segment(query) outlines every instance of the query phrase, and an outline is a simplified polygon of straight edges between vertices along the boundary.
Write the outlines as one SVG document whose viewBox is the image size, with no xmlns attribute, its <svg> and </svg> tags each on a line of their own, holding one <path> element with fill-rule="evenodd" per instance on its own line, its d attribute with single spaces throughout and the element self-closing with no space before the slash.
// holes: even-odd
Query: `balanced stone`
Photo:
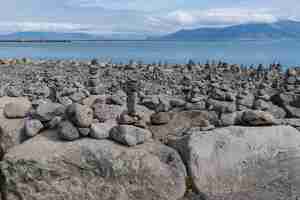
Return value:
<svg viewBox="0 0 300 200">
<path fill-rule="evenodd" d="M 77 129 L 71 122 L 67 121 L 64 121 L 59 124 L 59 130 L 58 134 L 60 138 L 64 140 L 71 141 L 78 139 L 80 136 L 80 135 Z"/>
</svg>

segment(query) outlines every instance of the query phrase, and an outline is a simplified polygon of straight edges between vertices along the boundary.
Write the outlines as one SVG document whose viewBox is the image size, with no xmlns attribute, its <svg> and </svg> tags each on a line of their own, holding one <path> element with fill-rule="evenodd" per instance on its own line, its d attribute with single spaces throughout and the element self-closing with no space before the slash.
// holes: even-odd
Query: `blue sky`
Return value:
<svg viewBox="0 0 300 200">
<path fill-rule="evenodd" d="M 2 0 L 1 4 L 0 21 L 0 32 L 4 33 L 18 31 L 47 31 L 70 32 L 85 32 L 106 35 L 116 34 L 127 35 L 140 35 L 163 34 L 185 28 L 189 28 L 219 26 L 223 26 L 251 22 L 272 22 L 282 18 L 300 19 L 300 9 L 299 0 L 194 0 Z"/>
</svg>

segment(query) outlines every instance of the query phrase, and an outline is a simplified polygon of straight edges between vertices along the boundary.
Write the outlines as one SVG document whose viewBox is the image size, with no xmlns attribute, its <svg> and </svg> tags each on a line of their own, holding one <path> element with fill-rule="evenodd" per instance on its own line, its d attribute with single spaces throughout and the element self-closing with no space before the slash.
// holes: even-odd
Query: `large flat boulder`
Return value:
<svg viewBox="0 0 300 200">
<path fill-rule="evenodd" d="M 206 194 L 211 199 L 244 199 L 249 195 L 252 199 L 260 200 L 273 199 L 291 199 L 291 195 L 300 197 L 300 132 L 289 126 L 255 127 L 230 127 L 217 129 L 203 133 L 199 132 L 169 141 L 169 145 L 178 150 L 187 166 L 188 174 L 196 190 Z"/>
<path fill-rule="evenodd" d="M 185 167 L 178 153 L 174 150 L 158 143 L 149 143 L 130 148 L 120 145 L 108 140 L 96 140 L 87 138 L 70 142 L 64 142 L 59 140 L 55 131 L 47 131 L 9 150 L 0 164 L 0 168 L 2 176 L 0 179 L 2 195 L 7 200 L 31 199 L 48 200 L 56 199 L 73 200 L 142 200 L 175 200 L 181 198 L 184 194 L 186 188 L 185 183 L 186 172 Z"/>
<path fill-rule="evenodd" d="M 0 158 L 2 153 L 7 151 L 7 150 L 15 145 L 19 144 L 24 140 L 23 129 L 25 121 L 25 118 L 8 119 L 4 114 L 3 110 L 5 106 L 6 105 L 12 103 L 16 104 L 31 105 L 31 103 L 27 98 L 21 97 L 1 97 L 0 100 Z"/>
</svg>

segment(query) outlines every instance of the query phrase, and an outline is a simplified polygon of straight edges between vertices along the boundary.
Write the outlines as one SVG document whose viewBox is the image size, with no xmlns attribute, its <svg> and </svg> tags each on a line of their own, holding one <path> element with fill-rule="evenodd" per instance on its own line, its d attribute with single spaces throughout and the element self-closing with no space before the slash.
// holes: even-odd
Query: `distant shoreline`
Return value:
<svg viewBox="0 0 300 200">
<path fill-rule="evenodd" d="M 274 40 L 270 39 L 265 40 L 255 39 L 247 39 L 227 40 L 200 40 L 202 39 L 196 40 L 180 40 L 158 39 L 157 40 L 151 39 L 98 39 L 96 40 L 0 40 L 0 43 L 63 43 L 82 42 L 247 42 L 264 41 L 262 42 L 269 41 L 273 41 L 292 40 L 299 41 L 300 39 L 278 39 Z"/>
<path fill-rule="evenodd" d="M 7 42 L 12 43 L 70 43 L 73 41 L 71 40 L 0 40 L 1 43 L 9 43 Z"/>
</svg>

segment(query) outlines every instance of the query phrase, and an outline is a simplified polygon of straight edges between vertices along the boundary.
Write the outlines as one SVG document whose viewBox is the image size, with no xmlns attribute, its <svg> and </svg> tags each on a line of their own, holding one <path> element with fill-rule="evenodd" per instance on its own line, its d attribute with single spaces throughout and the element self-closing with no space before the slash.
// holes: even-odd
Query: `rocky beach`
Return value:
<svg viewBox="0 0 300 200">
<path fill-rule="evenodd" d="M 295 200 L 300 198 L 300 68 L 290 67 L 286 69 L 280 64 L 244 66 L 222 62 L 195 63 L 191 60 L 186 64 L 177 64 L 159 63 L 147 64 L 132 61 L 127 64 L 102 63 L 95 59 L 90 61 L 66 60 L 33 60 L 25 59 L 0 59 L 0 200 L 187 200 Z"/>
</svg>

